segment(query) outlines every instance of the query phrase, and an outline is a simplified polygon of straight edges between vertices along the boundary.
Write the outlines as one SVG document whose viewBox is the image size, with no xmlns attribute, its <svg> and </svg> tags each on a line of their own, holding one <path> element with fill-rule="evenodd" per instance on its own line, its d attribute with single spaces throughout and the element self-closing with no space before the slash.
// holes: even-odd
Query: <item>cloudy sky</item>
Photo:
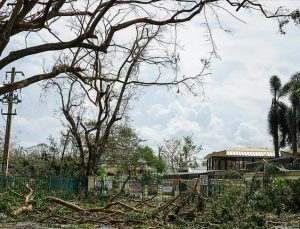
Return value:
<svg viewBox="0 0 300 229">
<path fill-rule="evenodd" d="M 224 28 L 229 29 L 233 32 L 228 34 L 212 24 L 213 36 L 220 59 L 213 59 L 210 70 L 211 75 L 204 77 L 204 97 L 200 88 L 198 97 L 186 95 L 175 95 L 157 88 L 152 88 L 146 91 L 144 96 L 136 104 L 133 117 L 135 126 L 145 138 L 157 144 L 165 137 L 193 135 L 196 143 L 203 145 L 203 150 L 200 155 L 204 156 L 210 152 L 238 146 L 253 147 L 272 147 L 272 140 L 267 131 L 266 119 L 271 100 L 269 88 L 269 77 L 275 74 L 281 77 L 283 83 L 287 81 L 290 75 L 300 70 L 300 45 L 299 41 L 300 33 L 300 27 L 295 27 L 292 23 L 286 27 L 286 35 L 281 35 L 278 31 L 278 24 L 273 20 L 266 20 L 263 16 L 255 14 L 241 14 L 240 17 L 246 24 L 237 21 L 225 16 L 223 22 Z M 184 51 L 180 53 L 184 68 L 184 72 L 195 73 L 199 67 L 200 59 L 207 48 L 204 44 L 206 39 L 202 29 L 196 21 L 181 33 L 180 39 L 184 45 Z"/>
<path fill-rule="evenodd" d="M 300 70 L 300 27 L 295 26 L 291 22 L 286 28 L 286 35 L 278 34 L 278 25 L 275 20 L 265 19 L 262 15 L 242 12 L 239 16 L 245 23 L 240 22 L 226 15 L 221 15 L 221 20 L 225 29 L 231 29 L 231 33 L 223 32 L 213 20 L 211 26 L 213 37 L 220 59 L 216 58 L 212 59 L 210 70 L 211 74 L 203 79 L 205 97 L 200 87 L 198 96 L 186 94 L 173 94 L 162 88 L 148 88 L 144 90 L 140 99 L 132 104 L 133 109 L 130 113 L 132 124 L 149 145 L 154 147 L 165 138 L 193 135 L 195 142 L 204 148 L 199 156 L 202 157 L 213 151 L 220 150 L 230 147 L 244 146 L 253 147 L 272 147 L 271 139 L 267 132 L 266 119 L 271 100 L 269 89 L 269 79 L 271 75 L 275 74 L 281 77 L 283 83 L 287 81 L 290 75 Z M 18 115 L 13 118 L 12 136 L 22 145 L 29 146 L 46 141 L 46 138 L 50 135 L 56 136 L 60 129 L 60 125 L 54 108 L 58 106 L 56 100 L 44 100 L 40 93 L 40 85 L 35 85 L 22 91 L 22 103 L 16 107 Z M 207 39 L 207 34 L 200 21 L 195 20 L 187 26 L 178 28 L 178 39 L 183 48 L 179 50 L 181 62 L 181 73 L 187 75 L 192 75 L 199 71 L 201 58 L 206 57 L 211 47 Z M 35 66 L 44 64 L 42 58 L 37 58 L 28 62 L 22 62 L 17 65 L 17 70 L 22 70 L 25 74 L 35 72 Z M 286 4 L 293 4 L 293 8 L 300 6 L 300 1 L 282 1 Z M 1 130 L 5 129 L 4 119 L 1 118 L 0 126 Z"/>
</svg>

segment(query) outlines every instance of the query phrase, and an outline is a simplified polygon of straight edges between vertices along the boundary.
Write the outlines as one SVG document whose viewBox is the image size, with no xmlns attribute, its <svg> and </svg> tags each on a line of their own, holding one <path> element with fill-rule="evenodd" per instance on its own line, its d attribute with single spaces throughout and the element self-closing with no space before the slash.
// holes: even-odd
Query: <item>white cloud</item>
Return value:
<svg viewBox="0 0 300 229">
<path fill-rule="evenodd" d="M 59 122 L 56 118 L 49 116 L 42 116 L 38 118 L 32 118 L 28 117 L 16 116 L 13 120 L 13 132 L 12 136 L 22 136 L 22 139 L 17 139 L 22 141 L 23 146 L 31 146 L 27 144 L 34 143 L 36 144 L 36 139 L 42 140 L 43 138 L 43 142 L 45 142 L 47 138 L 51 135 L 56 137 L 61 129 L 61 126 Z"/>
<path fill-rule="evenodd" d="M 148 114 L 153 115 L 157 117 L 165 115 L 169 113 L 169 110 L 165 108 L 165 106 L 161 104 L 155 104 L 151 106 L 147 111 Z"/>
<path fill-rule="evenodd" d="M 250 121 L 248 122 L 244 122 L 240 123 L 235 133 L 234 132 L 235 142 L 240 145 L 238 146 L 243 146 L 247 147 L 249 143 L 253 144 L 249 146 L 253 146 L 262 147 L 270 146 L 269 138 L 267 138 L 265 130 L 261 130 L 257 125 L 255 121 Z"/>
<path fill-rule="evenodd" d="M 212 75 L 205 78 L 205 102 L 202 101 L 202 97 L 184 96 L 174 96 L 162 90 L 157 90 L 151 100 L 147 95 L 139 103 L 149 109 L 150 114 L 163 114 L 156 117 L 142 115 L 148 122 L 141 124 L 139 115 L 134 117 L 136 126 L 142 126 L 150 132 L 153 125 L 160 124 L 160 128 L 155 130 L 155 134 L 169 138 L 175 136 L 184 136 L 188 134 L 193 134 L 195 141 L 203 146 L 204 150 L 201 155 L 231 147 L 241 146 L 264 147 L 272 147 L 271 137 L 267 134 L 267 115 L 271 99 L 269 88 L 269 79 L 271 75 L 276 74 L 280 76 L 284 84 L 292 73 L 300 70 L 298 62 L 300 58 L 300 53 L 295 50 L 300 50 L 300 44 L 297 39 L 300 35 L 300 29 L 296 27 L 287 27 L 287 34 L 283 36 L 277 33 L 278 28 L 275 22 L 256 15 L 242 17 L 247 21 L 246 25 L 242 23 L 232 23 L 234 35 L 218 30 L 213 31 L 221 60 L 212 60 Z M 192 29 L 190 33 L 181 34 L 180 37 L 185 45 L 185 50 L 180 57 L 183 64 L 182 70 L 188 75 L 192 75 L 199 70 L 199 61 L 209 48 L 202 46 L 203 36 L 202 29 L 197 27 L 197 22 L 192 27 L 185 30 Z"/>
</svg>

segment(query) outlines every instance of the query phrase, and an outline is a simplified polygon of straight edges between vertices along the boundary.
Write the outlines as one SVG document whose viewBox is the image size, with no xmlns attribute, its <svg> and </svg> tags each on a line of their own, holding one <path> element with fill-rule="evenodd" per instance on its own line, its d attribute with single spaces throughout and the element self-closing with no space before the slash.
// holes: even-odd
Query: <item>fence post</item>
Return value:
<svg viewBox="0 0 300 229">
<path fill-rule="evenodd" d="M 175 186 L 174 195 L 174 196 L 178 196 L 180 193 L 181 192 L 180 187 L 180 181 L 178 178 L 175 183 L 174 181 Z"/>
<path fill-rule="evenodd" d="M 95 176 L 88 176 L 88 192 L 91 192 L 95 187 Z"/>
<path fill-rule="evenodd" d="M 50 196 L 51 192 L 51 176 L 49 176 L 48 187 L 48 193 Z"/>
<path fill-rule="evenodd" d="M 163 200 L 163 196 L 162 185 L 158 185 L 157 190 L 158 196 L 158 198 L 161 202 Z"/>
<path fill-rule="evenodd" d="M 211 181 L 209 178 L 207 181 L 207 197 L 210 197 L 211 195 Z"/>
</svg>

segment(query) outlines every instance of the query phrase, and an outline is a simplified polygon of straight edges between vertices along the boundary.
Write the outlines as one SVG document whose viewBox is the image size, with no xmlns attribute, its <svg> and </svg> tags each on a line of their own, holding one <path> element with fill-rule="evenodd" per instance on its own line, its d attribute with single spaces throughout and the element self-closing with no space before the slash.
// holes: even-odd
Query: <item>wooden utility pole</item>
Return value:
<svg viewBox="0 0 300 229">
<path fill-rule="evenodd" d="M 7 94 L 5 94 L 1 100 L 2 103 L 8 105 L 7 113 L 3 113 L 1 110 L 2 115 L 6 115 L 7 116 L 6 125 L 5 138 L 3 155 L 2 162 L 2 174 L 6 176 L 8 175 L 8 171 L 9 153 L 10 135 L 11 129 L 12 115 L 16 115 L 16 110 L 14 113 L 13 110 L 13 104 L 17 104 L 21 102 L 21 101 L 15 91 L 12 91 Z M 15 79 L 16 73 L 20 73 L 24 75 L 22 72 L 16 72 L 14 67 L 13 67 L 11 72 L 6 72 L 6 74 L 10 74 L 11 79 L 9 83 L 14 83 Z"/>
</svg>

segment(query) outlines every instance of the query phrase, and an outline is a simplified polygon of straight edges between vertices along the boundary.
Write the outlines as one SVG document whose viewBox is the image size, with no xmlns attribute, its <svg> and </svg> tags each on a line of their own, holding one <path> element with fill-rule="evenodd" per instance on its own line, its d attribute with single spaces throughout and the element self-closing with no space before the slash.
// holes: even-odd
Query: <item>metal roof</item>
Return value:
<svg viewBox="0 0 300 229">
<path fill-rule="evenodd" d="M 226 155 L 229 156 L 234 156 L 251 157 L 275 157 L 275 153 L 271 151 L 226 151 Z"/>
<path fill-rule="evenodd" d="M 203 173 L 207 172 L 207 169 L 190 169 L 192 170 L 188 172 L 192 173 Z"/>
<path fill-rule="evenodd" d="M 258 148 L 244 147 L 246 148 L 240 147 L 238 147 L 234 148 L 227 149 L 220 151 L 211 153 L 204 157 L 207 159 L 213 157 L 258 157 L 263 158 L 265 157 L 270 158 L 275 157 L 275 155 L 274 151 L 266 148 Z M 280 152 L 281 154 L 283 153 L 281 152 Z"/>
</svg>

